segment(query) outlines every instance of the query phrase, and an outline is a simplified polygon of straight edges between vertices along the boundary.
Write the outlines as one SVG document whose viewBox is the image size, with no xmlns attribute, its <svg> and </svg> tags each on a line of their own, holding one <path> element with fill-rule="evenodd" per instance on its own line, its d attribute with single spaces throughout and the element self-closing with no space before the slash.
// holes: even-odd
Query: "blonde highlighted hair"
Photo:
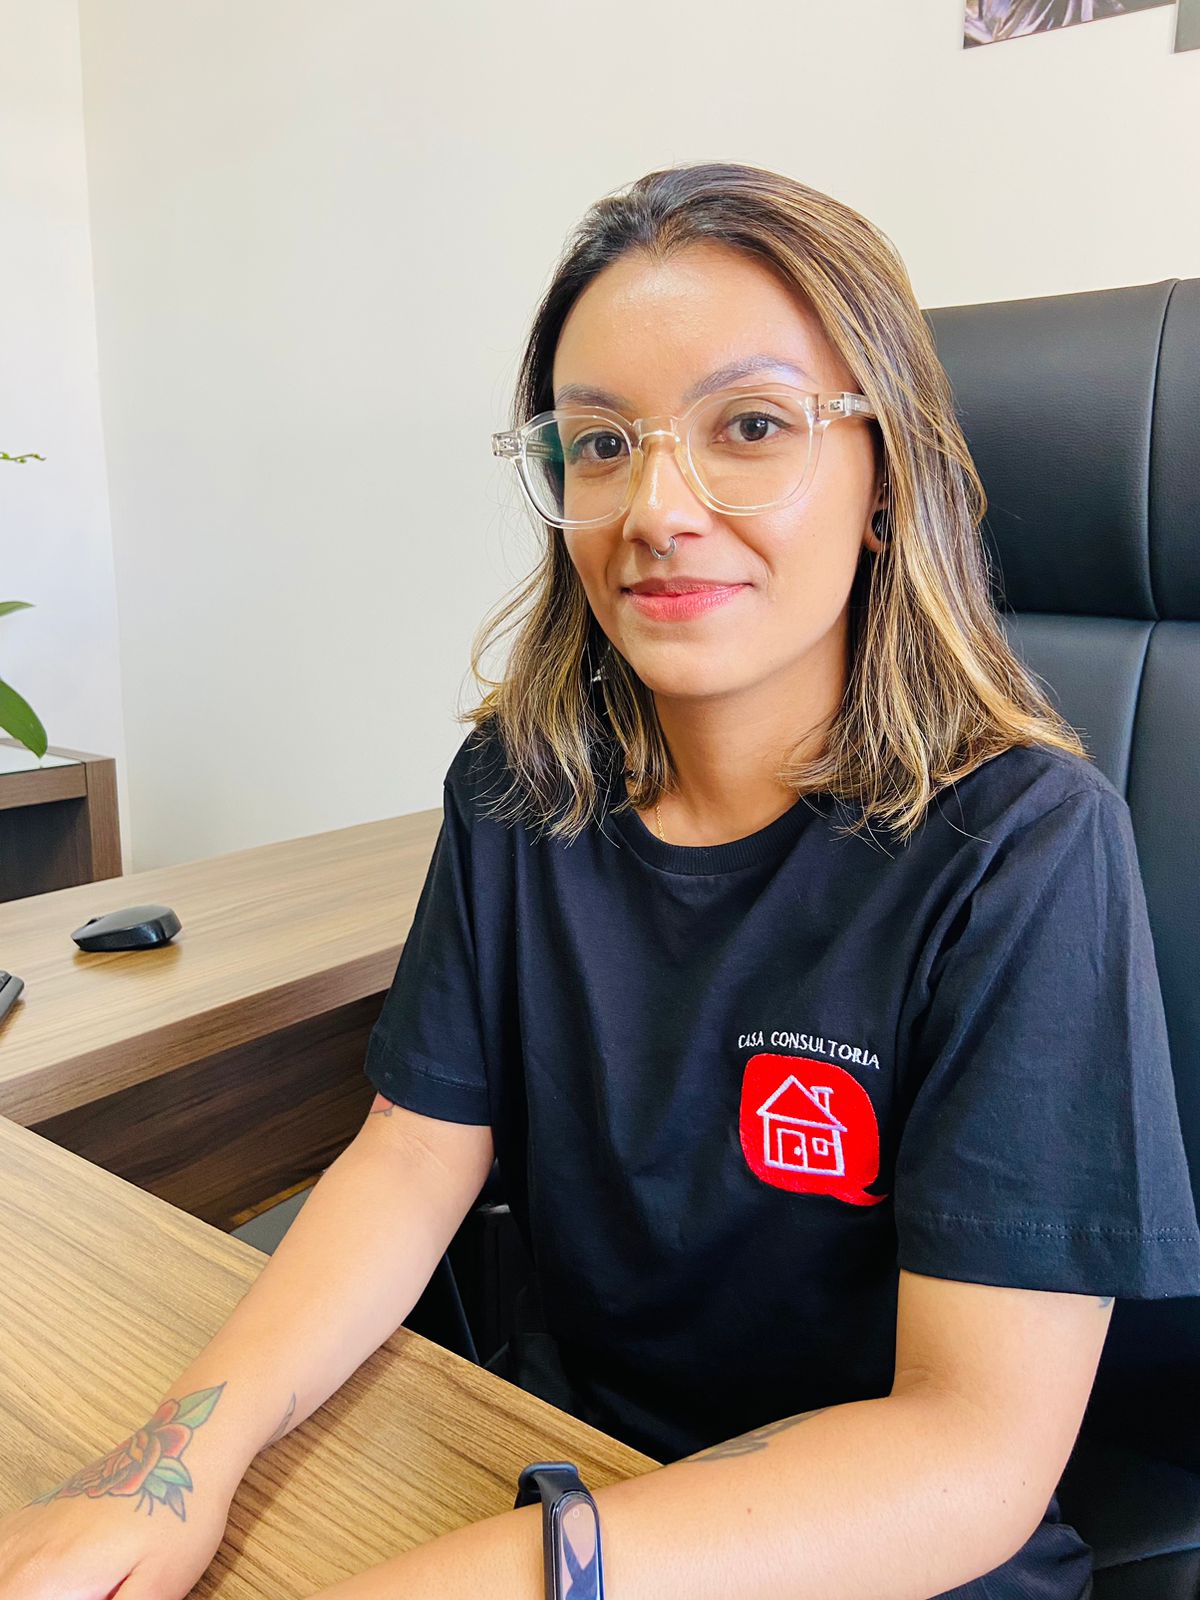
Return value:
<svg viewBox="0 0 1200 1600">
<path fill-rule="evenodd" d="M 863 548 L 849 595 L 849 677 L 822 754 L 804 762 L 791 752 L 776 775 L 799 796 L 824 790 L 860 814 L 846 832 L 883 825 L 904 841 L 914 832 L 936 793 L 1014 745 L 1044 744 L 1090 759 L 1081 741 L 1007 643 L 992 601 L 986 550 L 978 530 L 988 503 L 954 411 L 950 386 L 902 261 L 887 235 L 846 205 L 783 175 L 743 164 L 687 164 L 652 172 L 590 207 L 569 239 L 533 320 L 515 386 L 511 427 L 553 407 L 552 366 L 561 329 L 578 296 L 603 269 L 633 250 L 659 261 L 690 245 L 714 240 L 767 264 L 806 300 L 874 409 L 873 433 L 891 485 L 881 554 Z M 600 630 L 559 530 L 543 522 L 544 553 L 528 579 L 485 618 L 471 646 L 471 670 L 485 698 L 458 719 L 499 735 L 512 782 L 490 814 L 527 823 L 569 842 L 602 814 L 609 763 L 619 760 L 630 786 L 617 809 L 646 809 L 674 786 L 675 773 L 651 692 Z M 502 680 L 485 676 L 480 661 L 491 644 L 515 631 Z"/>
</svg>

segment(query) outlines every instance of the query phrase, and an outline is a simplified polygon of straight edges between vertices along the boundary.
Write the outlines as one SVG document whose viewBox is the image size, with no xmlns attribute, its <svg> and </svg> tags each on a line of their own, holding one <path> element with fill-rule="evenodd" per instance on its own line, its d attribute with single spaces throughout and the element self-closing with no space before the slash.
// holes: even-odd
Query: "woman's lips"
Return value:
<svg viewBox="0 0 1200 1600">
<path fill-rule="evenodd" d="M 643 593 L 632 590 L 623 590 L 623 597 L 630 602 L 640 614 L 656 620 L 686 620 L 721 605 L 747 588 L 749 584 L 735 584 L 709 587 L 679 594 Z"/>
</svg>

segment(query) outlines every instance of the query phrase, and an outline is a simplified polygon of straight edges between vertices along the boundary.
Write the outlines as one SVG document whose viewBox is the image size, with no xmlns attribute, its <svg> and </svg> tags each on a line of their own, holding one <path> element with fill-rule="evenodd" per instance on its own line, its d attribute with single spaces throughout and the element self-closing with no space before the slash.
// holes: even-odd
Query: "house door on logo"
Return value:
<svg viewBox="0 0 1200 1600">
<path fill-rule="evenodd" d="M 775 1135 L 775 1149 L 768 1158 L 782 1166 L 792 1166 L 802 1169 L 808 1168 L 807 1144 L 806 1135 L 803 1130 L 776 1124 L 774 1129 Z"/>
</svg>

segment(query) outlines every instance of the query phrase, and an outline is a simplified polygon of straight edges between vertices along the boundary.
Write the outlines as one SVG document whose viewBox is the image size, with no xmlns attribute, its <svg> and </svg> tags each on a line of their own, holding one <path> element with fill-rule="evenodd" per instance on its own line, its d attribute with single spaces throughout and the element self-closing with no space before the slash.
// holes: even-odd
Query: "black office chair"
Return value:
<svg viewBox="0 0 1200 1600">
<path fill-rule="evenodd" d="M 996 603 L 1011 644 L 1038 676 L 1131 809 L 1167 1016 L 1180 1115 L 1195 1188 L 1200 1177 L 1200 279 L 927 311 L 958 414 L 990 500 L 983 530 L 997 573 Z M 1096 1552 L 1095 1600 L 1196 1600 L 1200 1595 L 1200 1299 L 1118 1302 L 1080 1436 L 1059 1488 L 1061 1512 Z M 472 1359 L 488 1361 L 506 1336 L 512 1296 L 529 1269 L 494 1168 L 488 1187 L 451 1248 L 467 1293 L 467 1316 L 482 1333 Z"/>
<path fill-rule="evenodd" d="M 1010 643 L 1040 679 L 1131 809 L 1167 1018 L 1178 1105 L 1195 1190 L 1200 1176 L 1200 278 L 926 312 L 954 393 L 957 413 L 990 501 L 983 532 L 999 570 L 997 602 Z M 1096 1600 L 1196 1600 L 1200 1593 L 1200 1300 L 1118 1301 L 1080 1437 L 1059 1489 L 1061 1511 L 1096 1552 Z"/>
<path fill-rule="evenodd" d="M 525 1247 L 505 1201 L 498 1163 L 494 1163 L 484 1187 L 404 1325 L 474 1363 L 486 1366 L 500 1354 L 513 1322 L 515 1299 L 522 1285 L 532 1278 L 532 1267 Z"/>
</svg>

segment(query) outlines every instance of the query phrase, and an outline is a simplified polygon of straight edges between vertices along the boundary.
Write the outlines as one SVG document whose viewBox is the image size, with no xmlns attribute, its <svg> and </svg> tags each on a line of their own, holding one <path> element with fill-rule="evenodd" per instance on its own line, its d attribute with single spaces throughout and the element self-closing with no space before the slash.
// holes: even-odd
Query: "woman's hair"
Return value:
<svg viewBox="0 0 1200 1600">
<path fill-rule="evenodd" d="M 564 321 L 582 292 L 605 268 L 634 250 L 658 262 L 691 245 L 714 241 L 768 265 L 809 304 L 873 408 L 876 450 L 886 461 L 891 490 L 882 554 L 863 548 L 849 595 L 849 657 L 846 689 L 820 756 L 803 762 L 791 751 L 776 776 L 799 796 L 823 790 L 862 813 L 847 833 L 879 823 L 907 840 L 936 793 L 1011 746 L 1041 743 L 1087 757 L 1080 740 L 1008 645 L 992 604 L 988 560 L 978 529 L 988 503 L 954 411 L 950 386 L 899 254 L 885 234 L 853 209 L 788 177 L 744 164 L 687 164 L 653 172 L 591 206 L 569 240 L 534 318 L 516 382 L 512 427 L 553 406 L 552 366 Z M 673 786 L 675 773 L 651 692 L 600 629 L 559 530 L 542 521 L 543 554 L 531 576 L 484 620 L 471 647 L 471 674 L 489 693 L 459 720 L 499 734 L 511 780 L 492 815 L 530 822 L 569 842 L 603 811 L 609 762 L 620 761 L 631 788 L 615 809 L 646 808 Z M 486 648 L 516 629 L 502 681 L 486 677 L 479 666 Z"/>
</svg>

